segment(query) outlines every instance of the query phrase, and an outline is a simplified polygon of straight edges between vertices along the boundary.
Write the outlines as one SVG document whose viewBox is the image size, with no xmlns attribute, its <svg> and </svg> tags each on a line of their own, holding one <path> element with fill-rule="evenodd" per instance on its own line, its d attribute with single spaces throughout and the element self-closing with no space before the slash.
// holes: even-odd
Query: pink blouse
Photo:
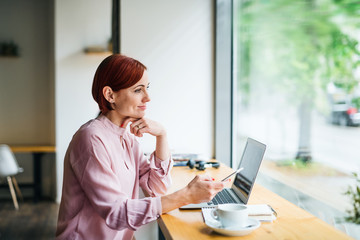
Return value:
<svg viewBox="0 0 360 240">
<path fill-rule="evenodd" d="M 162 212 L 160 195 L 164 194 L 171 183 L 170 172 L 172 165 L 171 158 L 162 162 L 153 152 L 148 160 L 139 148 L 139 142 L 129 131 L 114 124 L 106 116 L 100 115 L 98 118 L 91 120 L 82 126 L 73 137 L 65 156 L 63 186 L 56 235 L 56 239 L 103 239 L 131 239 L 135 230 L 141 226 L 157 219 Z M 140 187 L 152 196 L 139 200 L 139 191 Z"/>
</svg>

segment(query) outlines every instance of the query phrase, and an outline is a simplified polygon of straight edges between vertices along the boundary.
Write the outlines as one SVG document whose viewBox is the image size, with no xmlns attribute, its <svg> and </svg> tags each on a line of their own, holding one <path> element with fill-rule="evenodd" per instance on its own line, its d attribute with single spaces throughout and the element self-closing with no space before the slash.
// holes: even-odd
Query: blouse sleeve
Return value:
<svg viewBox="0 0 360 240">
<path fill-rule="evenodd" d="M 72 163 L 72 168 L 92 206 L 105 221 L 108 226 L 113 229 L 120 230 L 128 228 L 134 230 L 143 225 L 157 219 L 160 215 L 162 211 L 161 201 L 160 197 L 156 197 L 139 199 L 130 199 L 122 190 L 122 186 L 118 177 L 116 176 L 111 167 L 111 161 L 106 149 L 101 140 L 93 136 L 89 139 L 85 140 L 87 149 L 79 148 L 73 150 L 72 159 L 77 161 Z"/>
<path fill-rule="evenodd" d="M 171 184 L 171 180 L 170 171 L 173 165 L 172 162 L 172 158 L 170 155 L 169 159 L 163 160 L 160 159 L 155 156 L 155 152 L 153 152 L 148 159 L 143 155 L 145 154 L 140 154 L 140 174 L 139 172 L 140 178 L 140 184 L 141 188 L 145 191 L 151 196 L 158 196 L 162 195 L 166 193 L 167 189 Z"/>
</svg>

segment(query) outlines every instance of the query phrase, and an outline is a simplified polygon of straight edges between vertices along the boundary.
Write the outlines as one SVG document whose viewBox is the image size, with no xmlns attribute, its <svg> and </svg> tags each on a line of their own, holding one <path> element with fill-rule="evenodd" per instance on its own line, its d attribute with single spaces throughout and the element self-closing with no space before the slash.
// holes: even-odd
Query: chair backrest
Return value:
<svg viewBox="0 0 360 240">
<path fill-rule="evenodd" d="M 18 173 L 20 168 L 19 167 L 15 157 L 9 146 L 5 144 L 0 144 L 0 177 L 5 177 L 14 175 Z"/>
</svg>

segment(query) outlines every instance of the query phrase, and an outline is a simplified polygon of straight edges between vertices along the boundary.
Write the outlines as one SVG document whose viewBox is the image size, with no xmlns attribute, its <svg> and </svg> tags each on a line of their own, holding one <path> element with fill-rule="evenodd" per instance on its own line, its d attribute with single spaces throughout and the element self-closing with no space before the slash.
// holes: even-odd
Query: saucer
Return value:
<svg viewBox="0 0 360 240">
<path fill-rule="evenodd" d="M 216 232 L 224 235 L 231 236 L 244 236 L 249 234 L 254 230 L 258 228 L 261 224 L 257 219 L 253 219 L 249 218 L 247 221 L 247 224 L 245 224 L 249 227 L 234 227 L 224 228 L 222 227 L 220 222 L 218 221 L 206 221 L 205 224 Z"/>
</svg>

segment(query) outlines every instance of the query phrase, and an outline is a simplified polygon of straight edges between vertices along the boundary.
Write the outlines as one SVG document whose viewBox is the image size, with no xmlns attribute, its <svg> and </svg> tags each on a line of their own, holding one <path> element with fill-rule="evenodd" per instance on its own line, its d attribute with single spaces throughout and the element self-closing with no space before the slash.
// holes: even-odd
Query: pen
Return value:
<svg viewBox="0 0 360 240">
<path fill-rule="evenodd" d="M 235 171 L 228 176 L 226 177 L 222 180 L 220 181 L 223 182 L 225 181 L 233 175 L 238 173 L 244 169 L 243 167 Z"/>
<path fill-rule="evenodd" d="M 269 207 L 273 212 L 273 213 L 277 218 L 277 213 L 268 203 L 267 206 L 269 206 Z"/>
</svg>

